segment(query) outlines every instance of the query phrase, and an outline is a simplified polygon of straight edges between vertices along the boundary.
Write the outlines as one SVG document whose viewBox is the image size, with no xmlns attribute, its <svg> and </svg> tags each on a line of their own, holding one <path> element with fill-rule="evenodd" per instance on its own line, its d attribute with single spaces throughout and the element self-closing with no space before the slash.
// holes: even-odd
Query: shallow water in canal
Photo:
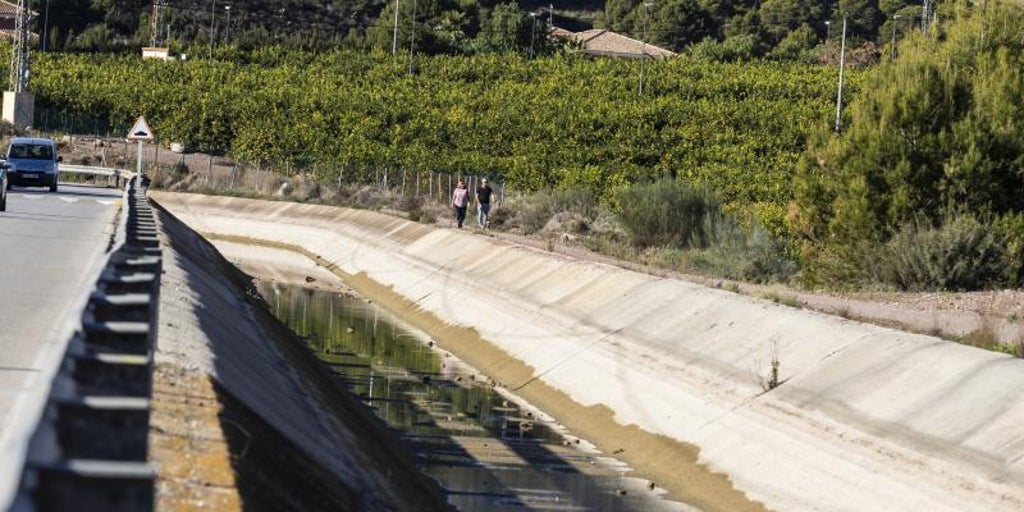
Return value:
<svg viewBox="0 0 1024 512">
<path fill-rule="evenodd" d="M 263 282 L 257 286 L 274 313 L 306 342 L 315 355 L 335 372 L 339 386 L 345 386 L 397 432 L 425 474 L 439 482 L 453 505 L 462 511 L 541 510 L 646 511 L 693 510 L 687 506 L 661 499 L 661 491 L 647 481 L 627 476 L 630 470 L 624 463 L 599 452 L 511 394 L 500 393 L 483 377 L 438 347 L 428 336 L 403 325 L 400 320 L 365 300 L 344 294 Z"/>
</svg>

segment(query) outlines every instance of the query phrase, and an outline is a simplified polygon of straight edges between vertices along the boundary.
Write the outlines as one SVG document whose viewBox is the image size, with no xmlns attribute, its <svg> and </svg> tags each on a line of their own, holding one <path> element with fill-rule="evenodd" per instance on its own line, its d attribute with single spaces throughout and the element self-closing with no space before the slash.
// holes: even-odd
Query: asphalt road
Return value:
<svg viewBox="0 0 1024 512">
<path fill-rule="evenodd" d="M 49 376 L 69 337 L 71 326 L 91 289 L 111 240 L 121 199 L 121 190 L 78 186 L 62 185 L 56 194 L 43 189 L 14 188 L 9 193 L 7 212 L 0 212 L 0 457 L 11 455 L 1 450 L 24 442 L 14 439 L 33 415 L 30 411 L 39 409 L 38 396 L 49 387 Z"/>
</svg>

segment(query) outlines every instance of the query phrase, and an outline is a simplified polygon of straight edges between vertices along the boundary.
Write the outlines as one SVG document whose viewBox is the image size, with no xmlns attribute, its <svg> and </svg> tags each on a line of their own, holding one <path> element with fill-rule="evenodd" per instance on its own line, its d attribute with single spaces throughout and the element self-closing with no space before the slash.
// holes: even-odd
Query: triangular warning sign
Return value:
<svg viewBox="0 0 1024 512">
<path fill-rule="evenodd" d="M 152 131 L 145 119 L 144 116 L 140 116 L 129 132 L 126 138 L 130 140 L 152 140 L 154 136 Z"/>
</svg>

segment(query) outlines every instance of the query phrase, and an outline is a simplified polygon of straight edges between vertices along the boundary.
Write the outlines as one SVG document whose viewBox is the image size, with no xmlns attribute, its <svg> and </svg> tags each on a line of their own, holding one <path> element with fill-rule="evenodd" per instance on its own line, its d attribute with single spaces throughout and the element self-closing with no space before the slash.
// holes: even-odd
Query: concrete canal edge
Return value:
<svg viewBox="0 0 1024 512">
<path fill-rule="evenodd" d="M 410 457 L 403 452 L 396 438 L 356 398 L 341 392 L 291 332 L 267 311 L 245 276 L 219 255 L 209 243 L 165 211 L 159 210 L 165 258 L 161 311 L 149 455 L 158 472 L 157 509 L 168 511 L 193 510 L 450 510 L 436 484 L 418 472 Z"/>
<path fill-rule="evenodd" d="M 1024 507 L 1024 444 L 1019 427 L 1024 418 L 1024 361 L 938 340 L 786 307 L 682 281 L 658 278 L 605 265 L 575 261 L 504 243 L 481 234 L 436 228 L 370 212 L 312 205 L 190 195 L 157 193 L 154 199 L 194 229 L 209 235 L 298 250 L 346 278 L 352 286 L 436 337 L 446 348 L 611 453 L 622 458 L 677 497 L 708 509 L 756 508 L 838 510 L 1018 510 Z M 778 367 L 777 387 L 766 386 L 774 362 Z"/>
</svg>

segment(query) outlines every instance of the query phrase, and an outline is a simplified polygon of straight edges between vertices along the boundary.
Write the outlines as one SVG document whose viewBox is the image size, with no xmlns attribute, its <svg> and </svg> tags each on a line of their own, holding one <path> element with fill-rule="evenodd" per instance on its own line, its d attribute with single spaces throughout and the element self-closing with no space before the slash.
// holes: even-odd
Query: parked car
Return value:
<svg viewBox="0 0 1024 512">
<path fill-rule="evenodd" d="M 56 192 L 58 188 L 59 174 L 59 163 L 63 158 L 57 154 L 56 144 L 52 139 L 40 138 L 29 138 L 17 137 L 12 139 L 4 154 L 5 161 L 10 166 L 6 188 L 16 185 L 21 186 L 30 186 L 49 187 L 51 192 Z"/>
<path fill-rule="evenodd" d="M 0 212 L 1 212 L 6 210 L 7 192 L 9 180 L 8 173 L 9 169 L 9 165 L 5 163 L 0 163 Z"/>
</svg>

